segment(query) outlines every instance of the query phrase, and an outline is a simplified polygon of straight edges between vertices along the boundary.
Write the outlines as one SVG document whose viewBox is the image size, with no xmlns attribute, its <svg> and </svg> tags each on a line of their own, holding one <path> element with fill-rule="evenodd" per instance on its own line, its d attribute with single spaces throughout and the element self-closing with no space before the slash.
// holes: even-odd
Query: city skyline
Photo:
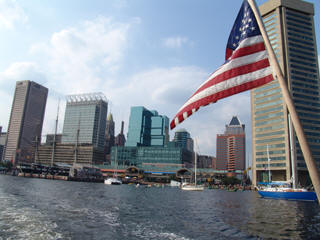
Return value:
<svg viewBox="0 0 320 240">
<path fill-rule="evenodd" d="M 116 123 L 116 132 L 120 132 L 120 122 L 124 120 L 126 134 L 129 120 L 130 107 L 143 105 L 150 109 L 155 109 L 172 119 L 178 108 L 201 82 L 222 63 L 228 36 L 238 10 L 242 1 L 228 1 L 179 1 L 172 3 L 168 1 L 132 3 L 128 1 L 111 1 L 107 4 L 102 1 L 96 1 L 91 5 L 84 1 L 70 1 L 66 4 L 61 1 L 36 3 L 32 1 L 25 2 L 1 1 L 0 15 L 9 16 L 4 20 L 0 20 L 0 31 L 5 38 L 1 39 L 0 47 L 4 57 L 0 62 L 0 106 L 2 110 L 0 120 L 1 131 L 7 131 L 15 83 L 21 80 L 29 79 L 49 88 L 49 92 L 44 124 L 43 134 L 53 133 L 59 97 L 63 101 L 65 95 L 102 91 L 110 101 L 110 109 Z M 250 92 L 245 92 L 202 109 L 179 127 L 187 129 L 193 137 L 197 137 L 201 154 L 216 155 L 216 142 L 215 135 L 220 132 L 226 122 L 234 115 L 239 116 L 247 127 L 247 147 L 251 145 Z M 315 25 L 317 41 L 319 46 L 319 2 L 311 1 L 315 8 Z M 65 102 L 61 102 L 60 120 L 64 119 Z M 62 132 L 63 121 L 59 122 L 58 132 Z M 256 4 L 261 5 L 266 0 L 259 0 Z M 170 131 L 171 140 L 175 131 Z M 10 11 L 11 15 L 7 15 L 6 9 Z M 247 149 L 251 155 L 251 147 Z M 226 23 L 221 25 L 221 19 Z M 93 36 L 88 40 L 87 35 Z"/>
</svg>

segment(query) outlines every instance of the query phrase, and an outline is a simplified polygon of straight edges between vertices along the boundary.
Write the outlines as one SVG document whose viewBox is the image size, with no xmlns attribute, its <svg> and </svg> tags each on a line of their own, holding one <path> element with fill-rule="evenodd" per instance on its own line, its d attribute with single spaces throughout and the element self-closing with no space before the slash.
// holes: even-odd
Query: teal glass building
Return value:
<svg viewBox="0 0 320 240">
<path fill-rule="evenodd" d="M 81 144 L 91 144 L 95 147 L 103 150 L 104 148 L 105 133 L 106 127 L 106 121 L 108 105 L 105 96 L 101 93 L 91 93 L 93 94 L 71 95 L 67 96 L 67 102 L 64 121 L 63 130 L 62 143 Z"/>
<path fill-rule="evenodd" d="M 154 110 L 150 111 L 141 106 L 131 107 L 127 141 L 124 147 L 113 147 L 111 151 L 111 163 L 124 166 L 136 166 L 145 169 L 153 165 L 161 165 L 161 167 L 170 169 L 173 167 L 190 166 L 193 161 L 193 153 L 173 142 L 169 142 L 169 118 L 158 114 L 158 112 Z"/>
<path fill-rule="evenodd" d="M 168 144 L 168 146 L 162 147 L 156 146 L 152 147 L 148 146 L 148 147 L 143 146 L 137 147 L 113 147 L 111 151 L 111 160 L 112 164 L 116 164 L 122 166 L 136 166 L 140 168 L 145 168 L 146 165 L 151 164 L 160 165 L 164 168 L 170 168 L 173 166 L 180 166 L 191 167 L 193 163 L 193 153 L 185 149 L 178 147 L 174 144 Z"/>
<path fill-rule="evenodd" d="M 131 147 L 140 146 L 164 146 L 168 144 L 169 140 L 169 118 L 166 116 L 159 115 L 157 111 L 154 110 L 150 111 L 145 108 L 141 106 L 131 107 L 127 140 L 125 146 Z"/>
</svg>

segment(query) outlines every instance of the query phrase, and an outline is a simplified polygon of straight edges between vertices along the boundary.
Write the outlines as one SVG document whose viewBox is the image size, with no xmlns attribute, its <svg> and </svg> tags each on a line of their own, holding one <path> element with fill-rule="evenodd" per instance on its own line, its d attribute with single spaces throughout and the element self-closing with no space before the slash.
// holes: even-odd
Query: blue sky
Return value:
<svg viewBox="0 0 320 240">
<path fill-rule="evenodd" d="M 103 92 L 110 101 L 109 109 L 113 114 L 116 125 L 116 134 L 120 129 L 120 122 L 124 119 L 126 134 L 131 106 L 144 106 L 150 110 L 154 109 L 172 119 L 178 110 L 198 86 L 218 67 L 223 63 L 226 43 L 234 21 L 242 1 L 238 0 L 134 0 L 94 0 L 90 1 L 84 0 L 41 0 L 16 1 L 10 0 L 0 0 L 0 110 L 0 126 L 7 130 L 16 80 L 33 80 L 49 88 L 49 94 L 43 129 L 43 135 L 54 132 L 55 116 L 60 98 L 59 131 L 62 132 L 65 104 L 65 95 L 92 92 Z M 177 128 L 185 128 L 197 139 L 200 153 L 216 155 L 216 135 L 224 132 L 225 124 L 230 122 L 233 115 L 237 115 L 246 127 L 248 151 L 251 149 L 250 94 L 246 92 L 226 99 L 201 109 L 195 114 L 181 124 Z M 315 4 L 315 24 L 318 46 L 319 46 L 320 3 L 315 0 L 308 0 Z M 257 0 L 258 6 L 266 0 Z M 175 131 L 170 131 L 171 139 Z"/>
</svg>

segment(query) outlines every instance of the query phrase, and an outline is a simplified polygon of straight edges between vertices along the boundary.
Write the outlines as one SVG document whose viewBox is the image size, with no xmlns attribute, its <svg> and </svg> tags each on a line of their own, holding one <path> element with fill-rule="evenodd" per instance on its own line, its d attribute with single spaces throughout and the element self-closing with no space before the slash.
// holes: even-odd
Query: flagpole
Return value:
<svg viewBox="0 0 320 240">
<path fill-rule="evenodd" d="M 318 170 L 307 142 L 306 137 L 294 105 L 281 69 L 275 55 L 266 32 L 263 22 L 256 4 L 254 0 L 248 0 L 248 4 L 249 3 L 253 11 L 255 16 L 263 38 L 270 58 L 270 63 L 273 68 L 273 70 L 277 76 L 281 89 L 284 100 L 286 104 L 291 117 L 292 122 L 305 160 L 310 177 L 318 199 L 320 205 L 320 179 Z"/>
</svg>

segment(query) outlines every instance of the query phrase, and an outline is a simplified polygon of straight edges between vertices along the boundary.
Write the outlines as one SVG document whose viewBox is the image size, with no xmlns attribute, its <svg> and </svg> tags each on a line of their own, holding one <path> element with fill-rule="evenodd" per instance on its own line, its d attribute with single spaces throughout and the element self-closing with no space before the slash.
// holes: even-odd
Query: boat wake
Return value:
<svg viewBox="0 0 320 240">
<path fill-rule="evenodd" d="M 0 191 L 0 210 L 1 214 L 0 223 L 0 239 L 65 239 L 63 235 L 57 231 L 57 223 L 47 220 L 44 215 L 32 208 L 32 206 L 28 207 L 19 207 L 19 203 L 17 199 L 13 196 L 7 195 Z"/>
</svg>

